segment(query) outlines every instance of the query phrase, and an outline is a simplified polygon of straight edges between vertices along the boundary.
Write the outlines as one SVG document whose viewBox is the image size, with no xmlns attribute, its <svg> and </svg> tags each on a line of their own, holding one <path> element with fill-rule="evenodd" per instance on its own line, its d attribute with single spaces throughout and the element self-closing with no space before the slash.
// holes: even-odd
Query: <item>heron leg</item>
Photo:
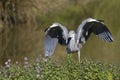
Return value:
<svg viewBox="0 0 120 80">
<path fill-rule="evenodd" d="M 80 63 L 80 49 L 78 52 L 78 60 Z"/>
</svg>

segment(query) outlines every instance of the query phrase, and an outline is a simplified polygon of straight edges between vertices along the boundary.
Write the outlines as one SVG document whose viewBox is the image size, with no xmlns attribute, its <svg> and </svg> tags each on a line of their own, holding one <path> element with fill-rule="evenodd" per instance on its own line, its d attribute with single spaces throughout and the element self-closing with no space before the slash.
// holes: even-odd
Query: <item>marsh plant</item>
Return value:
<svg viewBox="0 0 120 80">
<path fill-rule="evenodd" d="M 64 63 L 65 64 L 60 64 L 60 63 L 51 59 L 39 57 L 34 60 L 29 60 L 28 56 L 27 58 L 26 56 L 23 61 L 24 62 L 18 62 L 12 63 L 11 59 L 7 59 L 9 60 L 5 62 L 5 66 L 1 66 L 0 69 L 0 80 L 32 80 L 120 80 L 120 67 L 110 64 L 106 64 L 102 62 L 98 61 L 93 61 L 83 60 L 79 63 L 70 58 L 68 60 L 68 57 Z"/>
</svg>

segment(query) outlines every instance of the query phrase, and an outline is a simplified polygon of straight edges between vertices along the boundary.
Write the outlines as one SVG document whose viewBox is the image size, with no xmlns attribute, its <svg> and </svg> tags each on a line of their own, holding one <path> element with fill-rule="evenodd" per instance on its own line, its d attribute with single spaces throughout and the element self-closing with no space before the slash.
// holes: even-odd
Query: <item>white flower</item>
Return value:
<svg viewBox="0 0 120 80">
<path fill-rule="evenodd" d="M 28 59 L 28 57 L 24 57 L 24 60 L 27 61 Z"/>
<path fill-rule="evenodd" d="M 9 64 L 11 61 L 11 59 L 8 59 Z"/>
</svg>

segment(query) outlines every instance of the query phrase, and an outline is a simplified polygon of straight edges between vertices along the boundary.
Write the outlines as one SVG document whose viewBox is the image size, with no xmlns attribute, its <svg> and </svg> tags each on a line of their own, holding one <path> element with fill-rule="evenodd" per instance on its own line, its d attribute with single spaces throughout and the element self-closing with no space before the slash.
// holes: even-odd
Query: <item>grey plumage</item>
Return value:
<svg viewBox="0 0 120 80">
<path fill-rule="evenodd" d="M 76 34 L 72 29 L 68 34 L 68 31 L 66 27 L 58 23 L 54 23 L 49 27 L 45 30 L 45 44 L 44 46 L 45 56 L 51 56 L 54 52 L 55 48 L 57 44 L 58 43 L 62 45 L 66 45 L 67 47 L 67 49 L 66 49 L 68 53 L 72 53 L 75 52 L 80 51 L 81 47 L 82 49 L 82 44 L 84 44 L 90 36 L 90 35 L 92 32 L 106 42 L 112 42 L 113 40 L 112 34 L 110 32 L 106 26 L 101 20 L 97 20 L 92 18 L 88 18 L 86 19 L 79 25 Z"/>
<path fill-rule="evenodd" d="M 68 34 L 68 30 L 66 29 L 67 28 L 62 25 L 58 23 L 53 23 L 52 25 L 45 30 L 45 39 L 44 48 L 45 56 L 51 56 L 54 52 L 55 48 L 57 44 L 58 43 L 62 45 L 66 45 L 67 44 Z"/>
<path fill-rule="evenodd" d="M 58 41 L 58 39 L 56 38 L 52 38 L 48 35 L 46 35 L 45 40 L 45 56 L 51 56 L 54 52 L 56 45 Z"/>
</svg>

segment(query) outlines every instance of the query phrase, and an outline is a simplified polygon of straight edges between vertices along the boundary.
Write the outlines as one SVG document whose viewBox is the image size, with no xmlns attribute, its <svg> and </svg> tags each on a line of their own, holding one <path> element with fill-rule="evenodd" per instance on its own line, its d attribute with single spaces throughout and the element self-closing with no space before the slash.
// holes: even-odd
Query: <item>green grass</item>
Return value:
<svg viewBox="0 0 120 80">
<path fill-rule="evenodd" d="M 37 58 L 37 60 L 35 61 L 29 61 L 29 59 L 25 59 L 22 65 L 21 63 L 13 64 L 9 59 L 6 63 L 6 66 L 0 68 L 0 80 L 120 80 L 120 67 L 119 67 L 115 65 L 110 64 L 106 64 L 102 62 L 96 61 L 95 62 L 93 61 L 83 60 L 79 63 L 70 58 L 67 58 L 65 62 L 64 60 L 64 64 L 60 64 L 59 62 L 49 59 L 41 58 Z"/>
</svg>

